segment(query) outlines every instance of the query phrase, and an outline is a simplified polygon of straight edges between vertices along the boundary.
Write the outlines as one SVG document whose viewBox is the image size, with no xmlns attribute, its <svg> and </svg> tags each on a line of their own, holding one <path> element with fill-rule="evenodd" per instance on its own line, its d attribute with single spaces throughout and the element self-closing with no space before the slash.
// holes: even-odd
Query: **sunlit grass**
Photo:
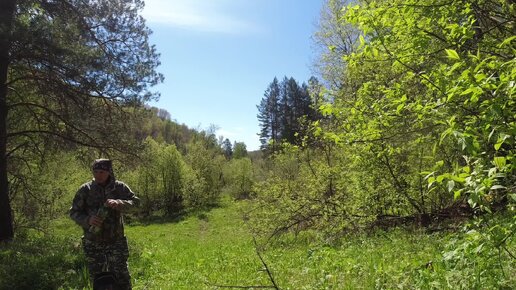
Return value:
<svg viewBox="0 0 516 290">
<path fill-rule="evenodd" d="M 174 223 L 131 226 L 127 231 L 134 254 L 130 261 L 131 271 L 135 280 L 134 287 L 138 289 L 204 289 L 213 288 L 217 285 L 236 285 L 263 284 L 267 282 L 266 276 L 258 271 L 261 266 L 259 259 L 255 254 L 252 240 L 241 217 L 234 204 L 226 203 L 221 208 L 215 208 L 208 212 L 197 215 L 193 214 L 187 219 Z"/>
<path fill-rule="evenodd" d="M 319 233 L 307 232 L 296 235 L 286 235 L 259 248 L 262 257 L 280 289 L 510 289 L 515 285 L 516 264 L 507 255 L 485 245 L 480 247 L 483 241 L 461 231 L 428 233 L 423 230 L 411 230 L 394 229 L 387 231 L 377 231 L 371 234 L 358 234 L 325 244 Z M 219 207 L 190 214 L 174 221 L 158 218 L 149 224 L 134 222 L 126 227 L 131 254 L 129 262 L 133 280 L 134 289 L 220 289 L 227 286 L 268 286 L 273 285 L 256 251 L 252 236 L 242 218 L 242 206 L 246 203 L 224 200 Z M 80 245 L 80 229 L 67 217 L 52 223 L 53 232 L 44 233 L 28 233 L 10 245 L 0 247 L 0 289 L 84 289 L 88 289 L 86 273 Z M 514 242 L 507 246 L 514 252 Z"/>
</svg>

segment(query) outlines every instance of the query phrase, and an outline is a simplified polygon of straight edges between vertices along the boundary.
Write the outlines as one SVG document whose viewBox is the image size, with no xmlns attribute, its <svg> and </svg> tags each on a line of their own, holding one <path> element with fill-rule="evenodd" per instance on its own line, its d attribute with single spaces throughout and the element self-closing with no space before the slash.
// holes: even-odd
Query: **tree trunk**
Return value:
<svg viewBox="0 0 516 290">
<path fill-rule="evenodd" d="M 8 91 L 7 84 L 7 78 L 9 63 L 9 51 L 11 40 L 11 32 L 13 21 L 16 0 L 1 0 L 0 3 L 0 242 L 11 240 L 14 236 L 13 222 L 11 208 L 9 198 L 9 188 L 7 174 L 7 115 L 8 111 L 7 102 L 7 95 Z"/>
</svg>

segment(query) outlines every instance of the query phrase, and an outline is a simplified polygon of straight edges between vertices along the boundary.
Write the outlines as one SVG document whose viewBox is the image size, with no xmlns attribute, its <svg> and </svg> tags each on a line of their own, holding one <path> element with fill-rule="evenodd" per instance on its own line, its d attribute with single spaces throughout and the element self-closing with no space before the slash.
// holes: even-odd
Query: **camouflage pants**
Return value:
<svg viewBox="0 0 516 290">
<path fill-rule="evenodd" d="M 118 282 L 118 289 L 131 289 L 131 278 L 128 269 L 127 260 L 129 255 L 127 240 L 125 237 L 112 243 L 94 242 L 84 238 L 82 239 L 83 249 L 87 260 L 90 280 L 93 283 L 95 277 L 98 273 L 109 271 L 114 273 Z"/>
</svg>

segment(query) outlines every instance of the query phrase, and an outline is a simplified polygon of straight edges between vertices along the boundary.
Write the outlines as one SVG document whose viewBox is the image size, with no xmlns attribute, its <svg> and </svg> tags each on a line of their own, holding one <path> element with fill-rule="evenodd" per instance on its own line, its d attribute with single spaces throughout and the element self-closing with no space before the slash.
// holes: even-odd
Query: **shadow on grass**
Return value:
<svg viewBox="0 0 516 290">
<path fill-rule="evenodd" d="M 9 289 L 81 289 L 87 285 L 87 277 L 85 274 L 85 260 L 80 247 L 72 237 L 58 237 L 50 235 L 42 235 L 38 233 L 30 231 L 25 231 L 18 234 L 12 242 L 0 244 L 0 290 Z"/>
<path fill-rule="evenodd" d="M 156 211 L 152 213 L 148 216 L 140 217 L 130 217 L 130 216 L 126 218 L 126 223 L 132 226 L 145 226 L 159 224 L 179 223 L 185 220 L 189 217 L 194 216 L 201 220 L 208 221 L 208 213 L 213 210 L 219 208 L 224 207 L 224 203 L 214 203 L 200 208 L 190 209 L 183 209 L 179 210 L 173 214 L 168 214 L 168 215 L 161 211 Z"/>
</svg>

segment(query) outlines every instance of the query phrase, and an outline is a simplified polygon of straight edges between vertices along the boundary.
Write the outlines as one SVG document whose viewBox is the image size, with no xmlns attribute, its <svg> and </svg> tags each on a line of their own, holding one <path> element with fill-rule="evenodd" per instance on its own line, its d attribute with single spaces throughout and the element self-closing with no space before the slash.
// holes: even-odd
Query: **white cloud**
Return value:
<svg viewBox="0 0 516 290">
<path fill-rule="evenodd" d="M 236 34 L 258 32 L 259 28 L 254 24 L 222 11 L 226 9 L 231 1 L 217 0 L 206 1 L 200 0 L 146 0 L 144 9 L 142 14 L 147 21 L 151 23 L 155 23 L 192 30 L 208 32 Z"/>
</svg>

